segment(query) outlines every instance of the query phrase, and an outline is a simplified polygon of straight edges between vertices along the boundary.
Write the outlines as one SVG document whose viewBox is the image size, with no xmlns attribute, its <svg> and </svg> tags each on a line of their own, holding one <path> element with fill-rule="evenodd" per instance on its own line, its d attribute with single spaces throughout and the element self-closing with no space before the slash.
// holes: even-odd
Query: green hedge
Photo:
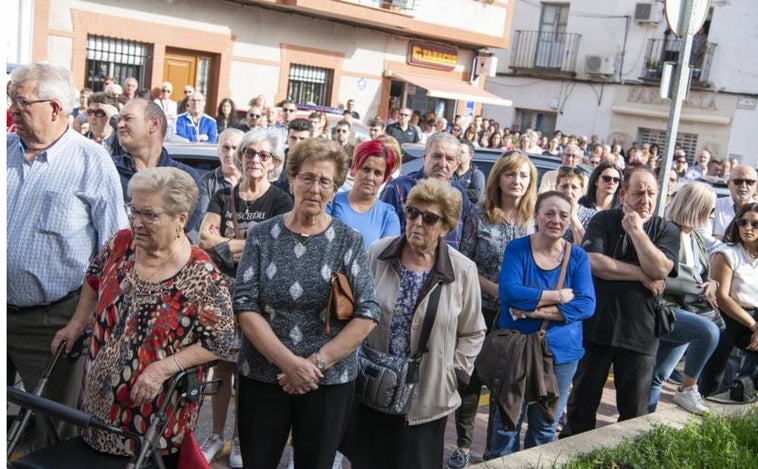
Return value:
<svg viewBox="0 0 758 469">
<path fill-rule="evenodd" d="M 681 429 L 676 429 L 663 425 L 655 425 L 651 431 L 625 442 L 614 448 L 604 448 L 582 455 L 570 463 L 560 466 L 566 469 L 602 468 L 614 469 L 697 468 L 727 469 L 736 468 L 743 469 L 758 468 L 758 408 L 754 407 L 744 414 L 730 417 L 705 415 L 702 421 L 693 421 Z"/>
</svg>

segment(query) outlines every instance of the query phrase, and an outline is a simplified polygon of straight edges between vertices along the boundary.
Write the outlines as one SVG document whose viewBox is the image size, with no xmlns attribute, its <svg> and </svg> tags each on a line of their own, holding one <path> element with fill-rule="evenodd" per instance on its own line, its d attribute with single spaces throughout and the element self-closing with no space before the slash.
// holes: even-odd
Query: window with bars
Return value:
<svg viewBox="0 0 758 469">
<path fill-rule="evenodd" d="M 290 64 L 287 97 L 295 103 L 322 105 L 329 105 L 331 101 L 331 94 L 333 79 L 333 70 L 300 64 Z"/>
<path fill-rule="evenodd" d="M 117 83 L 121 84 L 127 77 L 135 77 L 142 87 L 148 80 L 146 74 L 148 69 L 147 65 L 152 58 L 152 45 L 134 41 L 95 35 L 89 35 L 87 39 L 86 62 L 87 73 L 86 78 L 86 86 L 96 91 L 103 91 L 105 78 L 111 76 L 115 78 Z"/>
<path fill-rule="evenodd" d="M 658 154 L 665 155 L 666 131 L 662 130 L 645 128 L 638 128 L 638 141 L 642 144 L 657 144 L 661 150 Z M 690 133 L 680 133 L 677 134 L 676 145 L 682 148 L 685 152 L 689 163 L 692 164 L 694 158 L 696 154 L 697 147 L 698 135 Z"/>
</svg>

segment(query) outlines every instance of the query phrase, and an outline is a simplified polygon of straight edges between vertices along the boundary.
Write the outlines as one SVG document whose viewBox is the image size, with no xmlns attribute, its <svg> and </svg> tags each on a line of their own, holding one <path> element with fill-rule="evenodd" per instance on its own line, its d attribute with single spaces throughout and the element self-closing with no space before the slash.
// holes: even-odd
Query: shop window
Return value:
<svg viewBox="0 0 758 469">
<path fill-rule="evenodd" d="M 331 103 L 331 92 L 333 80 L 333 69 L 315 67 L 299 64 L 290 64 L 287 97 L 291 100 L 297 103 L 305 104 L 328 105 Z"/>
<path fill-rule="evenodd" d="M 659 154 L 665 155 L 666 131 L 662 130 L 645 128 L 638 128 L 638 141 L 640 145 L 645 143 L 658 145 L 660 149 Z M 690 133 L 680 133 L 677 134 L 676 145 L 681 147 L 686 153 L 688 161 L 692 163 L 697 147 L 698 135 Z"/>
<path fill-rule="evenodd" d="M 87 39 L 86 62 L 86 86 L 96 91 L 103 91 L 105 78 L 111 76 L 121 85 L 126 78 L 135 77 L 142 87 L 147 81 L 147 65 L 152 56 L 152 44 L 102 36 L 89 35 Z"/>
</svg>

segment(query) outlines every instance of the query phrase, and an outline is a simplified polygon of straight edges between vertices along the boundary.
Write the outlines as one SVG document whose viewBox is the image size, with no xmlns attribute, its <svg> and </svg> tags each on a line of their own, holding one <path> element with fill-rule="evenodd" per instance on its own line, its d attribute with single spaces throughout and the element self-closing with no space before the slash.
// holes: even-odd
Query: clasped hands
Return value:
<svg viewBox="0 0 758 469">
<path fill-rule="evenodd" d="M 323 378 L 323 374 L 317 367 L 314 354 L 307 358 L 299 357 L 295 357 L 289 367 L 281 373 L 277 375 L 277 380 L 282 389 L 289 394 L 303 394 L 318 389 L 318 383 Z"/>
</svg>

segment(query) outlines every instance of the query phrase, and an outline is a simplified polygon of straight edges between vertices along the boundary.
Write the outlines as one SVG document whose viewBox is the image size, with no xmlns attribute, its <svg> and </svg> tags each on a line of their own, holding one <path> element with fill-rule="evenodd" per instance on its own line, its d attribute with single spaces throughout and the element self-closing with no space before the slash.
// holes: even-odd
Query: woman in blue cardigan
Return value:
<svg viewBox="0 0 758 469">
<path fill-rule="evenodd" d="M 568 243 L 562 238 L 571 220 L 572 201 L 564 194 L 550 190 L 537 197 L 535 209 L 535 234 L 513 240 L 506 246 L 499 282 L 501 311 L 497 325 L 497 329 L 508 328 L 527 334 L 537 333 L 545 319 L 549 320 L 546 336 L 548 348 L 552 352 L 554 369 L 559 391 L 557 413 L 552 420 L 545 417 L 537 404 L 524 403 L 514 431 L 504 431 L 499 409 L 494 409 L 488 459 L 510 454 L 520 449 L 519 433 L 524 416 L 528 417 L 528 426 L 523 447 L 528 448 L 554 441 L 556 425 L 563 411 L 578 362 L 584 353 L 582 342 L 582 321 L 594 314 L 595 296 L 588 257 L 581 248 L 574 246 L 571 250 L 563 287 L 555 289 Z"/>
</svg>

